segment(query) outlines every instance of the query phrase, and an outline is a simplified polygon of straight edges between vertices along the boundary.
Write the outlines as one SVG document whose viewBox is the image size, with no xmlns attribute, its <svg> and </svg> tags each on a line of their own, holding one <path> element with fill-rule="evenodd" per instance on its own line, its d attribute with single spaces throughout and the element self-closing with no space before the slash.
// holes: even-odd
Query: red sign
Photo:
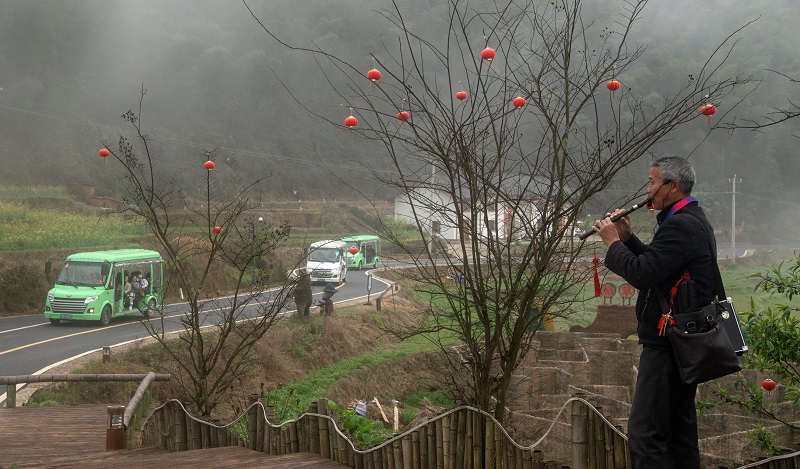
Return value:
<svg viewBox="0 0 800 469">
<path fill-rule="evenodd" d="M 627 283 L 620 285 L 619 290 L 620 294 L 622 297 L 627 299 L 632 297 L 634 294 L 635 289 L 630 285 L 630 284 Z"/>
<path fill-rule="evenodd" d="M 616 293 L 616 288 L 613 284 L 609 283 L 606 283 L 602 285 L 601 290 L 602 296 L 605 298 L 609 298 L 613 297 Z"/>
</svg>

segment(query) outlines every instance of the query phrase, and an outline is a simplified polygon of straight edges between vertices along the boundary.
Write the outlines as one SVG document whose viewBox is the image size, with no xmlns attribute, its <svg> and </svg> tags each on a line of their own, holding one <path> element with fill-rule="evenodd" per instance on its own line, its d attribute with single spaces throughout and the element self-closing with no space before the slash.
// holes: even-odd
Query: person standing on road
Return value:
<svg viewBox="0 0 800 469">
<path fill-rule="evenodd" d="M 298 281 L 294 293 L 294 299 L 297 309 L 298 314 L 304 317 L 310 316 L 310 308 L 312 304 L 312 291 L 310 275 L 305 269 L 300 269 Z"/>
<path fill-rule="evenodd" d="M 593 228 L 608 248 L 605 265 L 639 290 L 635 310 L 637 315 L 639 343 L 643 346 L 635 391 L 628 421 L 629 447 L 634 468 L 697 469 L 701 468 L 698 444 L 696 407 L 694 400 L 697 386 L 684 384 L 680 377 L 669 341 L 659 330 L 659 322 L 670 297 L 670 290 L 687 271 L 695 284 L 695 305 L 709 304 L 714 296 L 714 267 L 716 246 L 712 228 L 697 200 L 691 194 L 696 178 L 695 171 L 686 159 L 675 156 L 657 158 L 650 167 L 647 193 L 654 209 L 660 210 L 656 218 L 658 226 L 650 244 L 645 244 L 632 233 L 628 215 L 613 223 L 609 218 L 598 220 Z M 610 217 L 623 212 L 618 208 Z"/>
</svg>

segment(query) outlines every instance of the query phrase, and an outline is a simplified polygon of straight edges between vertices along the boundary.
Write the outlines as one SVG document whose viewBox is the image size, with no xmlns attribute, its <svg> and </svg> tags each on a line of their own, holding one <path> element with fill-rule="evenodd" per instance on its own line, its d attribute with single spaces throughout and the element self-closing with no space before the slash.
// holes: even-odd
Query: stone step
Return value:
<svg viewBox="0 0 800 469">
<path fill-rule="evenodd" d="M 537 356 L 538 361 L 545 361 L 543 360 L 559 361 L 586 362 L 587 360 L 586 352 L 582 349 L 569 349 L 565 350 L 547 349 L 538 349 Z"/>
<path fill-rule="evenodd" d="M 586 338 L 603 339 L 614 339 L 619 340 L 620 336 L 616 334 L 596 333 L 565 333 L 542 331 L 538 331 L 535 336 L 535 340 L 540 344 L 536 347 L 540 350 L 545 349 L 563 350 L 574 349 L 579 349 L 581 340 Z"/>
</svg>

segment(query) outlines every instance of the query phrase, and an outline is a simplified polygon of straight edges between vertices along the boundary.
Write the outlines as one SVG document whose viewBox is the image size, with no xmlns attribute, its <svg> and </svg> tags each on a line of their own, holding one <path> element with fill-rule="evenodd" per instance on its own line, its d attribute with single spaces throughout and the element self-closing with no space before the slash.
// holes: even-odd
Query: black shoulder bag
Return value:
<svg viewBox="0 0 800 469">
<path fill-rule="evenodd" d="M 706 229 L 703 225 L 712 255 L 715 280 L 714 292 L 716 296 L 712 302 L 698 309 L 672 314 L 672 308 L 666 307 L 663 296 L 659 295 L 665 314 L 666 335 L 672 346 L 674 356 L 682 381 L 686 384 L 698 384 L 725 376 L 742 370 L 737 355 L 722 323 L 729 314 L 720 300 L 725 301 L 726 297 L 714 250 Z M 677 288 L 672 289 L 672 304 L 674 304 Z M 693 299 L 683 298 L 682 304 L 691 304 Z M 679 283 L 690 281 L 687 273 Z M 692 288 L 684 288 L 683 292 L 690 295 Z"/>
</svg>

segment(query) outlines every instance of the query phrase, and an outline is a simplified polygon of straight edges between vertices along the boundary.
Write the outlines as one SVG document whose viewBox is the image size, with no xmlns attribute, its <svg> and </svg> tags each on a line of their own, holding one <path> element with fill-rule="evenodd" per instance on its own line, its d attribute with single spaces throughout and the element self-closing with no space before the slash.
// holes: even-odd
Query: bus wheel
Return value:
<svg viewBox="0 0 800 469">
<path fill-rule="evenodd" d="M 361 271 L 363 268 L 363 262 L 361 261 L 359 261 L 357 268 L 358 271 Z"/>
<path fill-rule="evenodd" d="M 107 305 L 103 308 L 100 319 L 100 323 L 102 326 L 106 326 L 110 324 L 111 317 L 111 313 L 112 314 L 110 305 Z"/>
<path fill-rule="evenodd" d="M 145 309 L 143 310 L 143 314 L 146 319 L 150 319 L 152 314 L 152 313 L 156 311 L 156 302 L 154 298 L 151 298 L 148 302 Z"/>
<path fill-rule="evenodd" d="M 60 324 L 61 320 L 62 319 L 54 318 L 50 318 L 49 320 L 51 324 L 56 325 Z"/>
</svg>

